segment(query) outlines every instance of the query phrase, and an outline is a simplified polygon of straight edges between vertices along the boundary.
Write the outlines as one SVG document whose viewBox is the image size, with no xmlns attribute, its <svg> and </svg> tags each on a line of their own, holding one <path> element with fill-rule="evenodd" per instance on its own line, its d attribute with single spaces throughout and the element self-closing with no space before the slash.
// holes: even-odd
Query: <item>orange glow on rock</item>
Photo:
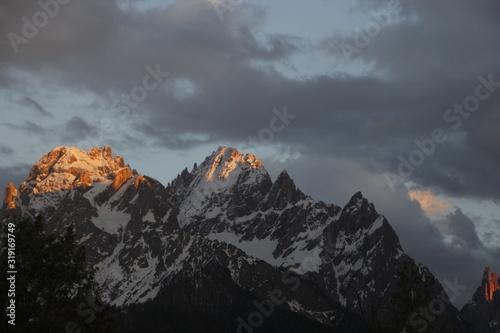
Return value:
<svg viewBox="0 0 500 333">
<path fill-rule="evenodd" d="M 494 272 L 490 274 L 490 268 L 486 266 L 483 279 L 485 295 L 485 299 L 488 301 L 492 301 L 494 296 L 494 294 L 498 289 L 499 291 L 498 277 L 496 272 Z"/>
</svg>

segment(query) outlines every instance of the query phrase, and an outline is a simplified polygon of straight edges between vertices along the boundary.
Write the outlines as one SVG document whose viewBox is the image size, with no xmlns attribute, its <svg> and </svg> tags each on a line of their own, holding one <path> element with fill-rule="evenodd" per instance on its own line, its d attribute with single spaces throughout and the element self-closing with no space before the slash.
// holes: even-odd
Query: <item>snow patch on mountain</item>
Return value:
<svg viewBox="0 0 500 333">
<path fill-rule="evenodd" d="M 106 190 L 112 182 L 111 180 L 102 180 L 104 181 L 94 183 L 83 195 L 84 197 L 92 203 L 94 202 L 96 196 Z"/>
<path fill-rule="evenodd" d="M 112 209 L 108 206 L 96 206 L 97 210 L 97 217 L 93 217 L 92 220 L 93 224 L 98 228 L 110 234 L 119 234 L 123 237 L 127 224 L 130 219 L 130 215 L 117 210 Z"/>
<path fill-rule="evenodd" d="M 260 239 L 254 238 L 249 241 L 245 241 L 241 240 L 241 236 L 236 235 L 231 232 L 226 231 L 219 233 L 212 233 L 206 236 L 208 239 L 226 243 L 234 246 L 242 250 L 249 255 L 264 261 L 276 267 L 282 266 L 283 259 L 279 258 L 275 258 L 272 254 L 278 244 L 277 240 L 271 240 L 269 235 L 266 239 Z"/>
<path fill-rule="evenodd" d="M 384 216 L 380 215 L 372 225 L 368 228 L 367 235 L 371 235 L 372 234 L 378 229 L 382 226 L 385 219 Z"/>
</svg>

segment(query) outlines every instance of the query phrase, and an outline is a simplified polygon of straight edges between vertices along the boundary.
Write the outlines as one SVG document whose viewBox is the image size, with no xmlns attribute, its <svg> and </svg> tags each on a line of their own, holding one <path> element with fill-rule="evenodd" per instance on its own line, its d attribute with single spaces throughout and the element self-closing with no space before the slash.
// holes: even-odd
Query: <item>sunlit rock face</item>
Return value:
<svg viewBox="0 0 500 333">
<path fill-rule="evenodd" d="M 16 202 L 18 197 L 18 192 L 13 183 L 9 182 L 4 193 L 3 208 L 4 209 L 14 209 L 18 206 Z"/>
<path fill-rule="evenodd" d="M 109 198 L 111 198 L 126 181 L 134 176 L 130 168 L 126 167 L 125 167 L 116 172 L 114 176 L 114 179 L 109 189 Z"/>
<path fill-rule="evenodd" d="M 236 149 L 223 146 L 220 146 L 217 151 L 212 154 L 208 159 L 209 163 L 206 163 L 207 169 L 205 175 L 205 180 L 210 181 L 223 180 L 228 178 L 231 173 L 237 168 L 246 169 L 259 169 L 264 167 L 256 156 L 252 154 L 248 154 L 244 155 L 237 151 Z"/>
<path fill-rule="evenodd" d="M 500 328 L 500 295 L 499 280 L 496 272 L 491 272 L 490 267 L 485 267 L 480 285 L 474 294 L 472 300 L 465 304 L 460 313 L 461 318 L 468 323 L 471 328 L 484 332 L 499 332 Z"/>
<path fill-rule="evenodd" d="M 484 288 L 484 296 L 486 301 L 492 301 L 494 297 L 494 293 L 499 290 L 499 281 L 496 272 L 490 273 L 490 268 L 486 267 L 484 272 L 482 284 L 482 288 Z"/>
<path fill-rule="evenodd" d="M 116 172 L 125 167 L 123 159 L 117 155 L 113 158 L 111 148 L 106 146 L 102 148 L 93 148 L 86 152 L 82 150 L 72 147 L 57 147 L 42 157 L 32 168 L 25 182 L 21 184 L 20 191 L 22 194 L 33 193 L 41 193 L 59 191 L 75 188 L 79 184 L 86 188 L 93 183 L 102 181 L 108 178 Z"/>
</svg>

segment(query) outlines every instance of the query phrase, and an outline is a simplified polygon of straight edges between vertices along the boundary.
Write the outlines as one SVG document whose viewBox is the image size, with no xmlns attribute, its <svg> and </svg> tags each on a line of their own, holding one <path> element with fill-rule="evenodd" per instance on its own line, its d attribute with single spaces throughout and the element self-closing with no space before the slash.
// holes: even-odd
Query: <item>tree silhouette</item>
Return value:
<svg viewBox="0 0 500 333">
<path fill-rule="evenodd" d="M 432 299 L 433 291 L 433 287 L 436 282 L 435 279 L 429 276 L 425 277 L 423 276 L 416 265 L 412 262 L 404 262 L 402 269 L 398 272 L 397 289 L 391 296 L 391 326 L 387 328 L 387 332 L 400 332 L 402 331 L 411 333 L 417 331 L 410 323 L 412 314 L 416 313 L 422 308 L 427 308 Z"/>
<path fill-rule="evenodd" d="M 16 309 L 15 326 L 7 322 L 10 318 L 4 314 L 0 325 L 1 331 L 6 331 L 6 326 L 12 332 L 81 332 L 106 332 L 108 324 L 107 314 L 95 299 L 92 291 L 94 284 L 94 270 L 86 268 L 86 256 L 84 246 L 77 246 L 77 239 L 72 227 L 68 227 L 63 235 L 56 234 L 46 235 L 44 231 L 44 220 L 39 215 L 36 219 L 15 217 L 7 219 L 3 229 L 4 233 L 13 235 L 15 240 L 15 303 Z M 1 245 L 2 251 L 0 255 L 0 297 L 2 309 L 6 309 L 12 298 L 7 295 L 11 285 L 7 279 L 8 273 L 7 242 Z"/>
</svg>

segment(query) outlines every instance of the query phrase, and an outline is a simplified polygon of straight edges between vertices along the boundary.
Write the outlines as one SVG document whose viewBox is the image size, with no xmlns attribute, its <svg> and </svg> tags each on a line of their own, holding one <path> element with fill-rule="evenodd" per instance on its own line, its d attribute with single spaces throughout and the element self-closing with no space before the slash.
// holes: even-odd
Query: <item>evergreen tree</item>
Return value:
<svg viewBox="0 0 500 333">
<path fill-rule="evenodd" d="M 9 318 L 3 313 L 0 326 L 2 333 L 7 326 L 9 332 L 21 332 L 25 333 L 36 332 L 44 333 L 55 332 L 105 332 L 108 325 L 107 314 L 95 299 L 92 291 L 94 284 L 94 270 L 86 268 L 86 256 L 84 246 L 77 246 L 77 239 L 72 227 L 68 227 L 63 235 L 56 234 L 46 235 L 44 231 L 44 221 L 40 215 L 35 220 L 20 217 L 9 219 L 3 229 L 4 233 L 14 235 L 15 243 L 15 303 L 16 309 L 15 326 L 8 323 Z M 7 243 L 3 242 L 0 257 L 0 297 L 2 309 L 6 309 L 12 297 L 7 296 L 10 286 L 8 270 Z"/>
</svg>

